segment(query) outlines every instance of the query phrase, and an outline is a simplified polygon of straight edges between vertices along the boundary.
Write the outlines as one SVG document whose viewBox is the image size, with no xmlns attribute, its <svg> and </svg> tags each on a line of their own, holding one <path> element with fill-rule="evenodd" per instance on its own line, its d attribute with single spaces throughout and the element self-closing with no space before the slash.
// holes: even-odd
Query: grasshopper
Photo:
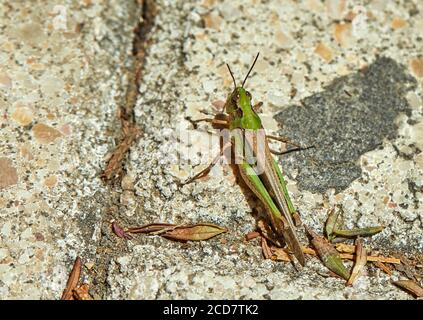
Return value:
<svg viewBox="0 0 423 320">
<path fill-rule="evenodd" d="M 259 198 L 264 205 L 273 229 L 278 237 L 285 241 L 301 265 L 305 266 L 305 258 L 296 231 L 293 219 L 299 216 L 290 199 L 284 178 L 278 164 L 271 154 L 267 139 L 273 139 L 290 143 L 287 139 L 265 135 L 261 120 L 257 113 L 262 104 L 261 101 L 252 107 L 252 96 L 244 87 L 245 83 L 249 76 L 258 58 L 258 53 L 241 86 L 237 86 L 235 78 L 228 64 L 226 64 L 233 80 L 234 88 L 227 98 L 224 107 L 226 114 L 223 120 L 207 118 L 190 121 L 196 123 L 203 121 L 225 126 L 230 129 L 230 141 L 224 145 L 220 153 L 209 166 L 184 183 L 188 183 L 207 173 L 219 160 L 226 148 L 233 147 L 236 163 L 242 178 L 251 191 Z"/>
</svg>

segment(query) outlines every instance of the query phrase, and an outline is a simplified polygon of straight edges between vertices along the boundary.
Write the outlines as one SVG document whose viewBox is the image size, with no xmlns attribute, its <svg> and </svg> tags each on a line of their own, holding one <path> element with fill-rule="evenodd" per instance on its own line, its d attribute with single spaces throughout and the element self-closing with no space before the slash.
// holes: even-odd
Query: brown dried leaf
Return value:
<svg viewBox="0 0 423 320">
<path fill-rule="evenodd" d="M 347 283 L 347 285 L 352 285 L 354 281 L 358 278 L 363 267 L 366 265 L 367 261 L 367 252 L 363 244 L 363 240 L 359 237 L 356 241 L 356 258 L 354 266 L 352 270 L 351 275 Z"/>
<path fill-rule="evenodd" d="M 73 291 L 76 287 L 78 283 L 80 277 L 81 271 L 81 260 L 79 256 L 75 259 L 75 261 L 72 270 L 70 274 L 65 288 L 62 295 L 61 300 L 73 300 Z"/>
<path fill-rule="evenodd" d="M 273 254 L 269 246 L 268 247 L 267 239 L 263 237 L 261 237 L 261 246 L 263 255 L 265 259 L 271 259 Z"/>
<path fill-rule="evenodd" d="M 355 245 L 351 245 L 343 243 L 340 243 L 335 245 L 336 250 L 341 253 L 355 253 L 356 249 Z"/>
<path fill-rule="evenodd" d="M 417 281 L 413 270 L 414 270 L 412 263 L 408 258 L 401 254 L 397 253 L 393 255 L 401 260 L 401 264 L 395 265 L 396 270 L 403 273 L 406 277 L 415 281 Z"/>
<path fill-rule="evenodd" d="M 340 256 L 338 252 L 325 238 L 320 236 L 308 227 L 304 226 L 307 232 L 311 239 L 311 241 L 317 252 L 324 265 L 330 270 L 334 272 L 342 277 L 347 281 L 350 277 L 350 273 L 343 264 Z"/>
<path fill-rule="evenodd" d="M 293 213 L 292 216 L 294 223 L 295 227 L 300 227 L 302 224 L 301 215 L 300 217 L 299 211 L 298 213 L 297 211 Z"/>
<path fill-rule="evenodd" d="M 132 233 L 149 233 L 162 231 L 166 229 L 175 227 L 178 226 L 173 224 L 159 223 L 150 223 L 152 224 L 147 224 L 139 227 L 135 227 L 127 229 L 127 232 Z"/>
<path fill-rule="evenodd" d="M 88 289 L 89 291 L 89 285 L 86 283 L 85 283 L 73 290 L 73 295 L 76 300 L 93 300 L 93 299 L 89 294 Z"/>
<path fill-rule="evenodd" d="M 307 247 L 303 247 L 303 252 L 306 254 L 313 255 L 317 255 L 316 251 L 314 249 Z"/>
<path fill-rule="evenodd" d="M 117 223 L 118 222 L 114 221 L 112 223 L 112 229 L 113 231 L 118 237 L 129 240 L 132 239 L 132 236 L 131 236 L 124 231 Z"/>
<path fill-rule="evenodd" d="M 272 260 L 279 261 L 288 262 L 292 261 L 291 257 L 287 251 L 288 250 L 272 246 L 270 249 L 271 249 L 272 255 Z"/>
<path fill-rule="evenodd" d="M 393 284 L 407 291 L 417 297 L 423 297 L 423 288 L 413 280 L 400 280 L 398 281 L 394 281 Z"/>
<path fill-rule="evenodd" d="M 270 227 L 263 219 L 259 219 L 261 220 L 258 220 L 257 225 L 263 237 L 264 237 L 268 240 L 273 244 L 278 247 L 284 247 L 285 243 L 281 243 L 280 239 L 276 234 Z"/>
<path fill-rule="evenodd" d="M 176 227 L 171 230 L 167 231 L 162 234 L 163 237 L 173 240 L 182 241 L 196 241 L 207 240 L 218 235 L 227 231 L 227 229 L 221 227 L 216 225 L 210 224 L 198 224 L 192 225 L 180 226 Z"/>
</svg>

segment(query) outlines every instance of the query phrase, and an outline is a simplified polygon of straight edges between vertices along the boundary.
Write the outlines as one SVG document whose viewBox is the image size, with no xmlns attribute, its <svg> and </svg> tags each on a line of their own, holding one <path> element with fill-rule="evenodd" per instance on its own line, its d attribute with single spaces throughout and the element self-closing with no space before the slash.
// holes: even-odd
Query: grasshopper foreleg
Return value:
<svg viewBox="0 0 423 320">
<path fill-rule="evenodd" d="M 259 113 L 261 110 L 262 105 L 263 107 L 263 102 L 259 102 L 252 107 L 254 111 L 254 112 Z"/>
<path fill-rule="evenodd" d="M 278 141 L 295 146 L 296 148 L 288 150 L 283 151 L 279 151 L 271 149 L 270 148 L 271 153 L 277 155 L 281 155 L 295 151 L 304 150 L 311 149 L 309 148 L 314 148 L 314 146 L 304 147 L 303 147 L 298 144 L 291 142 L 288 138 L 270 135 L 266 135 L 266 138 L 269 139 Z"/>
<path fill-rule="evenodd" d="M 223 119 L 209 118 L 203 118 L 195 120 L 193 120 L 189 117 L 184 118 L 189 121 L 194 126 L 192 127 L 197 128 L 197 124 L 201 122 L 208 122 L 212 124 L 213 125 L 218 125 L 227 127 L 229 126 L 229 122 L 228 121 Z"/>
<path fill-rule="evenodd" d="M 224 153 L 225 153 L 226 149 L 231 147 L 231 143 L 229 142 L 223 146 L 220 152 L 206 168 L 202 170 L 191 178 L 180 184 L 184 185 L 187 184 L 188 184 L 199 178 L 204 176 L 208 174 L 208 173 L 218 162 Z"/>
</svg>

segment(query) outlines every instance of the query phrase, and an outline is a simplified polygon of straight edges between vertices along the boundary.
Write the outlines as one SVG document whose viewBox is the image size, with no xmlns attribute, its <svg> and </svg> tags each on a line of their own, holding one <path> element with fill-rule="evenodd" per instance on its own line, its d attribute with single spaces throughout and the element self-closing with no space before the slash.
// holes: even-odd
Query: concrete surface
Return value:
<svg viewBox="0 0 423 320">
<path fill-rule="evenodd" d="M 87 0 L 78 5 L 68 1 L 39 1 L 27 5 L 0 3 L 0 106 L 2 113 L 0 120 L 0 298 L 57 299 L 60 295 L 75 256 L 80 255 L 85 263 L 84 277 L 91 285 L 94 298 L 113 299 L 253 298 L 261 299 L 407 299 L 411 297 L 390 284 L 390 278 L 370 264 L 353 287 L 345 287 L 343 281 L 319 275 L 326 270 L 316 258 L 308 258 L 307 267 L 298 273 L 292 265 L 263 260 L 257 241 L 244 242 L 243 235 L 255 228 L 253 209 L 260 210 L 259 204 L 238 185 L 230 169 L 218 165 L 209 176 L 181 188 L 177 182 L 200 170 L 204 157 L 213 158 L 219 145 L 210 150 L 206 126 L 191 132 L 189 142 L 185 133 L 192 128 L 185 116 L 202 117 L 201 110 L 213 110 L 211 103 L 225 98 L 232 85 L 224 63 L 230 64 L 240 82 L 257 51 L 262 55 L 247 84 L 255 100 L 264 102 L 262 117 L 269 132 L 288 134 L 298 132 L 299 142 L 309 142 L 308 128 L 300 128 L 301 100 L 309 108 L 346 106 L 344 101 L 363 98 L 354 105 L 358 115 L 376 99 L 377 126 L 366 125 L 374 135 L 374 142 L 367 143 L 368 135 L 359 136 L 365 146 L 345 160 L 355 169 L 331 174 L 322 186 L 308 183 L 304 171 L 295 161 L 307 155 L 324 156 L 319 148 L 284 156 L 290 193 L 306 224 L 321 231 L 329 207 L 343 205 L 346 227 L 385 224 L 388 228 L 365 243 L 381 252 L 399 251 L 412 255 L 422 252 L 423 241 L 422 222 L 422 106 L 423 62 L 418 58 L 422 51 L 423 5 L 418 1 L 374 1 L 364 3 L 348 1 L 266 1 L 156 1 L 156 18 L 148 38 L 138 97 L 134 112 L 136 123 L 144 133 L 132 148 L 124 164 L 125 175 L 120 183 L 105 183 L 99 179 L 113 148 L 119 140 L 121 130 L 117 110 L 125 101 L 131 72 L 135 70 L 132 54 L 133 30 L 140 22 L 141 6 L 135 2 L 112 1 L 108 3 Z M 156 237 L 138 236 L 127 242 L 116 237 L 110 230 L 110 218 L 118 219 L 124 227 L 153 222 L 184 223 L 209 222 L 228 227 L 229 233 L 206 242 L 181 244 Z M 333 83 L 351 83 L 364 91 L 333 101 L 339 94 Z M 324 111 L 316 121 L 324 131 L 342 127 L 339 121 L 329 121 L 324 125 Z M 350 126 L 361 125 L 365 119 L 346 115 L 345 132 L 356 133 Z M 363 67 L 380 65 L 380 72 L 356 81 Z M 364 81 L 386 79 L 389 90 L 382 91 L 378 85 L 360 86 Z M 345 135 L 339 134 L 340 150 L 352 150 Z M 328 104 L 316 104 L 320 93 Z M 335 158 L 337 148 L 332 148 L 328 154 Z M 383 72 L 395 72 L 385 79 Z"/>
</svg>

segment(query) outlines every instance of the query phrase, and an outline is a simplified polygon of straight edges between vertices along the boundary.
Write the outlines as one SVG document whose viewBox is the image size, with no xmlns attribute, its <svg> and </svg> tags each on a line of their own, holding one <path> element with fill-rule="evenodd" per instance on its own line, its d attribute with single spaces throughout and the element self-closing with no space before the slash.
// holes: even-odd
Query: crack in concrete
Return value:
<svg viewBox="0 0 423 320">
<path fill-rule="evenodd" d="M 132 62 L 130 67 L 127 72 L 128 80 L 128 87 L 126 91 L 125 102 L 118 110 L 118 116 L 121 121 L 121 134 L 124 141 L 127 136 L 131 134 L 131 130 L 138 130 L 134 114 L 134 109 L 138 98 L 142 72 L 146 55 L 146 50 L 149 40 L 148 35 L 153 25 L 156 12 L 155 6 L 153 0 L 136 1 L 139 12 L 139 19 L 134 29 L 134 36 L 132 44 Z M 121 193 L 120 186 L 120 182 L 123 175 L 119 173 L 123 170 L 123 168 L 126 156 L 122 155 L 119 172 L 117 171 L 108 185 L 109 193 L 109 210 L 103 214 L 101 225 L 100 238 L 97 245 L 95 274 L 93 277 L 93 282 L 94 286 L 92 290 L 93 296 L 101 299 L 107 297 L 110 289 L 107 283 L 107 274 L 111 260 L 115 256 L 114 252 L 122 253 L 128 250 L 126 243 L 116 238 L 111 229 L 110 224 L 112 217 L 119 217 L 119 221 L 125 221 L 124 215 L 119 214 L 119 208 L 120 202 L 119 197 Z M 129 142 L 131 144 L 135 142 L 136 138 Z M 129 151 L 129 146 L 125 152 Z M 114 152 L 119 152 L 117 148 Z"/>
</svg>

